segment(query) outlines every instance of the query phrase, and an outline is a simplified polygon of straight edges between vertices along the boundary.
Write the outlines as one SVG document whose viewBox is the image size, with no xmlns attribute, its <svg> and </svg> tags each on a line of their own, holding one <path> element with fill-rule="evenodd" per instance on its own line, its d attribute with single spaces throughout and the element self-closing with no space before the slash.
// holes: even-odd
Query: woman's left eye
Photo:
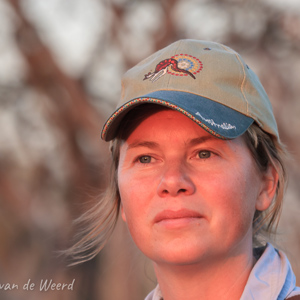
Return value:
<svg viewBox="0 0 300 300">
<path fill-rule="evenodd" d="M 146 155 L 144 156 L 139 157 L 139 159 L 138 159 L 140 163 L 146 164 L 151 162 L 151 156 Z"/>
<path fill-rule="evenodd" d="M 211 152 L 207 150 L 202 150 L 198 152 L 198 157 L 201 159 L 206 159 L 210 157 L 211 156 Z"/>
</svg>

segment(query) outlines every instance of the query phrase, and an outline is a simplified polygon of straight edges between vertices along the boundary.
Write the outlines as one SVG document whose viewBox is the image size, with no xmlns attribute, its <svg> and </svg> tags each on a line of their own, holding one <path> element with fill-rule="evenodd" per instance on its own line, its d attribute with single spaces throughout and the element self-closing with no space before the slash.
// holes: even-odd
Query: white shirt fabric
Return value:
<svg viewBox="0 0 300 300">
<path fill-rule="evenodd" d="M 240 300 L 283 300 L 296 295 L 300 295 L 300 288 L 296 286 L 296 279 L 289 262 L 286 256 L 283 252 L 275 249 L 269 242 L 265 248 L 256 249 L 254 254 L 258 260 L 254 266 L 250 274 L 246 285 Z M 163 298 L 158 284 L 157 286 L 144 300 L 162 300 Z"/>
</svg>

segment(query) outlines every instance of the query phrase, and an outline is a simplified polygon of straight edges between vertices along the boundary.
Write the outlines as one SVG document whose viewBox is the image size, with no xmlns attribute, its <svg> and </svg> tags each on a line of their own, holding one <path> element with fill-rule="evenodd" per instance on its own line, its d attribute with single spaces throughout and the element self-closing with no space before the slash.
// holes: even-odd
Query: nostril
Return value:
<svg viewBox="0 0 300 300">
<path fill-rule="evenodd" d="M 184 193 L 188 192 L 187 191 L 187 189 L 179 189 L 177 192 L 177 194 Z M 164 194 L 169 194 L 169 191 L 166 189 L 165 189 L 161 192 Z"/>
<path fill-rule="evenodd" d="M 166 195 L 169 194 L 168 190 L 164 189 L 163 191 L 162 189 L 162 195 Z"/>
<path fill-rule="evenodd" d="M 171 196 L 175 197 L 181 195 L 186 195 L 193 194 L 195 190 L 195 187 L 193 182 L 182 167 L 180 166 L 182 165 L 178 166 L 171 165 L 162 175 L 162 177 L 158 185 L 157 190 L 158 194 L 163 197 Z"/>
</svg>

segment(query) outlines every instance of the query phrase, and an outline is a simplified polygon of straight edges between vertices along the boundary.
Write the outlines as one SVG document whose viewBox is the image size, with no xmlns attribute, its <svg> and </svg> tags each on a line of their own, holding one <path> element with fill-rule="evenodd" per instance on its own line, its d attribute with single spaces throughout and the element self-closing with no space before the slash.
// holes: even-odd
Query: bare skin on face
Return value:
<svg viewBox="0 0 300 300">
<path fill-rule="evenodd" d="M 126 221 L 133 239 L 142 252 L 153 261 L 158 281 L 165 300 L 235 299 L 239 300 L 254 262 L 252 251 L 252 223 L 255 210 L 264 210 L 268 208 L 275 193 L 278 178 L 276 172 L 271 167 L 264 175 L 259 172 L 243 137 L 225 141 L 212 136 L 191 120 L 182 114 L 172 110 L 161 110 L 150 115 L 135 128 L 121 146 L 118 179 L 122 205 L 122 218 Z"/>
</svg>

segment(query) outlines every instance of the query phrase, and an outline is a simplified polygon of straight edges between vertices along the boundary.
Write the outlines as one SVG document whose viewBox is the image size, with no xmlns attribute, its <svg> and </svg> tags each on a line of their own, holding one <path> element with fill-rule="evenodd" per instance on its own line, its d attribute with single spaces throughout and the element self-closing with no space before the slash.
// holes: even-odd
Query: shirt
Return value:
<svg viewBox="0 0 300 300">
<path fill-rule="evenodd" d="M 296 295 L 300 295 L 300 288 L 296 286 L 296 279 L 291 266 L 285 254 L 281 251 L 276 249 L 269 243 L 264 247 L 254 249 L 254 256 L 258 259 L 251 272 L 250 273 L 249 277 L 240 300 L 259 300 L 263 299 L 274 300 L 282 300 Z M 158 284 L 155 289 L 149 293 L 145 300 L 162 300 L 163 298 Z"/>
</svg>

